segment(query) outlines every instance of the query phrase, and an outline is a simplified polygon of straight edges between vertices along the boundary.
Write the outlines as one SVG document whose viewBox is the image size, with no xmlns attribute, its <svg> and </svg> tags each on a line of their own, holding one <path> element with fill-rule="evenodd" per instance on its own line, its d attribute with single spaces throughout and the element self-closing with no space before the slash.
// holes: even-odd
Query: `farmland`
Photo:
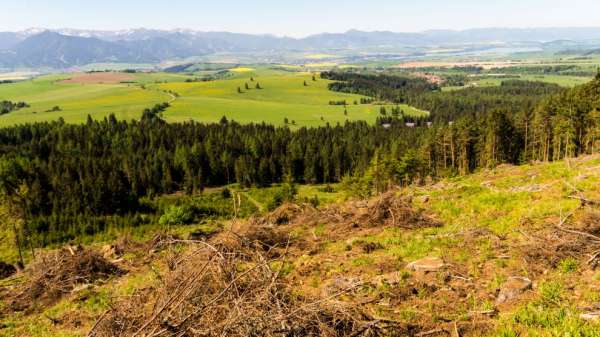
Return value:
<svg viewBox="0 0 600 337">
<path fill-rule="evenodd" d="M 375 104 L 355 105 L 363 96 L 332 92 L 327 89 L 329 81 L 322 80 L 310 73 L 279 71 L 267 68 L 238 67 L 230 70 L 228 78 L 209 81 L 196 81 L 201 76 L 205 76 L 207 72 L 188 74 L 148 73 L 126 74 L 118 73 L 68 74 L 43 76 L 30 80 L 0 86 L 0 99 L 27 102 L 31 107 L 0 117 L 0 126 L 6 126 L 30 122 L 55 120 L 62 117 L 67 123 L 84 123 L 89 114 L 95 119 L 101 119 L 113 113 L 119 119 L 138 119 L 144 109 L 162 102 L 171 102 L 171 107 L 164 112 L 164 118 L 170 122 L 184 121 L 217 122 L 224 116 L 242 123 L 263 122 L 280 125 L 287 119 L 291 127 L 310 126 L 341 123 L 347 120 L 363 120 L 374 122 L 378 115 L 381 106 Z M 407 106 L 401 106 L 405 113 L 411 115 L 422 115 L 426 113 Z M 346 101 L 348 106 L 330 105 L 331 101 Z M 258 83 L 261 89 L 255 89 Z"/>
<path fill-rule="evenodd" d="M 33 80 L 4 85 L 0 86 L 0 97 L 10 100 L 27 102 L 31 107 L 0 117 L 0 125 L 5 126 L 24 123 L 55 120 L 61 117 L 67 122 L 76 123 L 85 122 L 88 114 L 97 119 L 101 119 L 113 113 L 119 118 L 124 119 L 138 118 L 142 110 L 150 105 L 164 101 L 168 99 L 168 95 L 160 92 L 144 90 L 137 86 L 126 84 L 87 84 L 67 83 L 61 82 L 69 77 L 52 75 L 41 77 Z M 52 109 L 57 106 L 60 110 Z"/>
</svg>

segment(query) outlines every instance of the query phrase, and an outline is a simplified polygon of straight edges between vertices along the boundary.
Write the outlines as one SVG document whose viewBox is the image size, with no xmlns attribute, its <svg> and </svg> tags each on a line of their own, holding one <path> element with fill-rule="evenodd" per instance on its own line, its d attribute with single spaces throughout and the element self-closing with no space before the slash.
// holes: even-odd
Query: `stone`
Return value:
<svg viewBox="0 0 600 337">
<path fill-rule="evenodd" d="M 436 272 L 442 269 L 445 265 L 444 261 L 440 258 L 436 257 L 427 257 L 422 259 L 409 263 L 406 268 L 413 271 L 424 272 Z"/>
<path fill-rule="evenodd" d="M 532 289 L 532 281 L 527 278 L 523 277 L 510 277 L 500 290 L 500 291 L 496 300 L 496 303 L 499 304 L 505 303 L 513 300 L 519 297 L 523 293 L 528 290 Z"/>
<path fill-rule="evenodd" d="M 336 277 L 327 284 L 324 288 L 324 296 L 331 296 L 348 291 L 362 283 L 360 279 L 356 278 Z"/>
<path fill-rule="evenodd" d="M 584 313 L 580 314 L 580 318 L 584 320 L 591 321 L 595 322 L 600 321 L 600 312 L 596 311 L 598 312 L 594 312 Z"/>
</svg>

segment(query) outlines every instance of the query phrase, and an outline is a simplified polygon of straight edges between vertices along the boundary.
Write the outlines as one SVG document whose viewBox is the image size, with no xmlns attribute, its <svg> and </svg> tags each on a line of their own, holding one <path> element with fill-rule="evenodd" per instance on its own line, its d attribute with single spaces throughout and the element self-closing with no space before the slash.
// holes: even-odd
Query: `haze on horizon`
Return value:
<svg viewBox="0 0 600 337">
<path fill-rule="evenodd" d="M 372 31 L 412 32 L 436 29 L 449 29 L 458 30 L 493 27 L 512 28 L 567 27 L 587 27 L 598 26 L 597 14 L 600 10 L 600 2 L 596 0 L 574 0 L 567 2 L 559 0 L 507 0 L 491 3 L 478 0 L 422 0 L 418 2 L 402 0 L 372 0 L 367 2 L 358 0 L 330 1 L 305 0 L 301 3 L 284 3 L 274 0 L 258 0 L 200 1 L 186 0 L 156 1 L 132 0 L 126 1 L 108 0 L 82 3 L 74 0 L 57 0 L 50 2 L 43 0 L 25 0 L 20 2 L 12 1 L 2 4 L 3 9 L 0 15 L 0 31 L 17 31 L 35 27 L 54 29 L 67 28 L 105 30 L 115 30 L 139 28 L 160 29 L 171 29 L 182 28 L 203 31 L 219 31 L 299 37 L 326 32 L 343 32 L 353 29 Z"/>
</svg>

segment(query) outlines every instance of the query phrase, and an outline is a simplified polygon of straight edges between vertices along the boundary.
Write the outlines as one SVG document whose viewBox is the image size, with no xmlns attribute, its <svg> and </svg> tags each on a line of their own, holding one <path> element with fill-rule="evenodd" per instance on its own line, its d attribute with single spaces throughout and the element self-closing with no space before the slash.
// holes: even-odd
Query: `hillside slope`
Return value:
<svg viewBox="0 0 600 337">
<path fill-rule="evenodd" d="M 91 330 L 95 336 L 144 334 L 170 337 L 184 332 L 200 336 L 224 335 L 233 336 L 259 332 L 265 336 L 481 336 L 555 335 L 596 336 L 600 327 L 594 321 L 600 309 L 600 273 L 596 271 L 600 246 L 600 156 L 596 155 L 546 164 L 500 167 L 463 177 L 444 180 L 431 185 L 396 190 L 365 201 L 352 201 L 316 208 L 306 205 L 284 205 L 273 212 L 249 219 L 221 223 L 219 233 L 197 231 L 203 226 L 180 228 L 179 233 L 196 232 L 193 242 L 164 234 L 142 244 L 124 238 L 111 246 L 64 249 L 46 256 L 74 268 L 42 268 L 32 263 L 25 272 L 2 282 L 2 319 L 0 336 L 83 336 Z M 77 270 L 84 280 L 64 278 Z M 46 290 L 33 287 L 45 283 Z"/>
</svg>

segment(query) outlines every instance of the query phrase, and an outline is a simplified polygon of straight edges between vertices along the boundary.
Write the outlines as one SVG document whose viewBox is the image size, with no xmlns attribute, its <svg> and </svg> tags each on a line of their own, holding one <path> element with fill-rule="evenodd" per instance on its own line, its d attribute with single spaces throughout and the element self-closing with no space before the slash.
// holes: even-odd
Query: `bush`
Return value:
<svg viewBox="0 0 600 337">
<path fill-rule="evenodd" d="M 160 225 L 179 225 L 190 224 L 194 219 L 194 212 L 191 206 L 183 205 L 185 206 L 172 206 L 160 217 L 159 222 Z"/>
<path fill-rule="evenodd" d="M 558 265 L 559 270 L 564 273 L 569 273 L 576 272 L 579 268 L 579 261 L 571 257 L 568 257 L 568 258 L 561 260 Z"/>
<path fill-rule="evenodd" d="M 295 199 L 298 192 L 297 187 L 289 178 L 285 178 L 286 182 L 282 184 L 280 188 L 276 189 L 272 198 L 267 205 L 268 210 L 272 211 L 281 205 L 286 202 L 293 202 Z"/>
</svg>

